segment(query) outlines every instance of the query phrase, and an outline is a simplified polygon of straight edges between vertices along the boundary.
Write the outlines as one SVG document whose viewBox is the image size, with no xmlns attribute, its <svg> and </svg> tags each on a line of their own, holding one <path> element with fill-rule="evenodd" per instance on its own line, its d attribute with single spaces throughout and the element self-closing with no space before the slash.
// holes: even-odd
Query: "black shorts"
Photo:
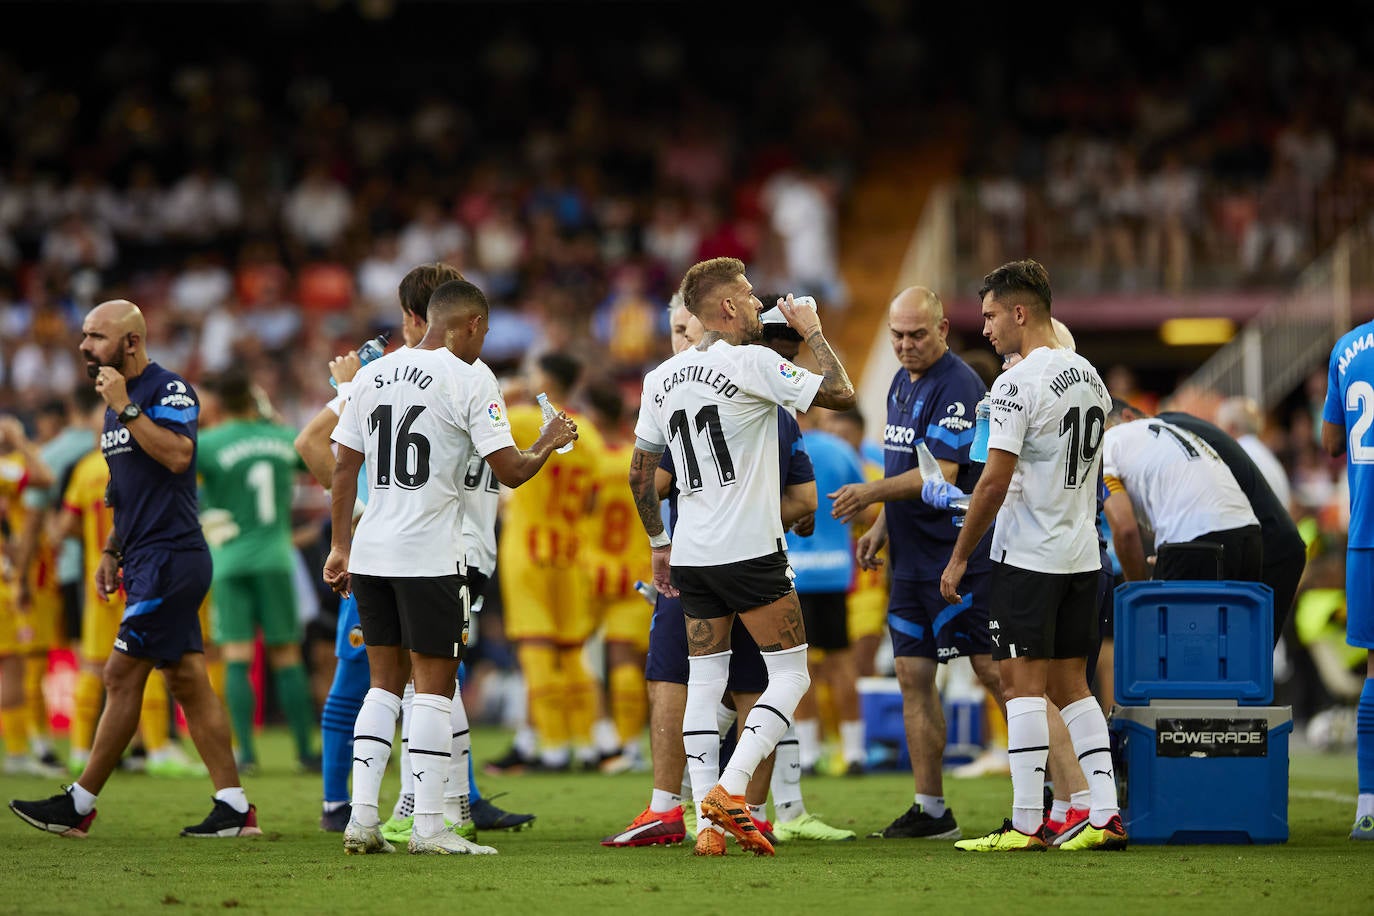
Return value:
<svg viewBox="0 0 1374 916">
<path fill-rule="evenodd" d="M 645 673 L 646 680 L 668 682 L 686 686 L 689 679 L 689 656 L 684 615 L 680 599 L 667 597 L 661 594 L 657 598 L 651 622 Z M 767 687 L 767 671 L 757 644 L 747 630 L 741 617 L 734 619 L 731 637 L 731 653 L 727 690 L 733 693 L 760 693 Z"/>
<path fill-rule="evenodd" d="M 989 632 L 994 660 L 1024 657 L 1040 659 L 1086 658 L 1098 644 L 1098 604 L 1100 570 L 1069 574 L 1054 574 L 1030 571 L 994 562 L 992 576 L 989 618 Z"/>
<path fill-rule="evenodd" d="M 671 584 L 678 589 L 686 616 L 698 619 L 714 619 L 767 606 L 793 591 L 793 574 L 784 551 L 779 550 L 765 556 L 737 562 L 712 566 L 673 566 L 671 570 Z"/>
<path fill-rule="evenodd" d="M 373 647 L 399 646 L 424 655 L 462 660 L 468 639 L 470 616 L 470 601 L 467 578 L 458 574 L 435 577 L 384 577 L 355 574 L 350 576 L 365 643 Z"/>
<path fill-rule="evenodd" d="M 802 593 L 798 592 L 808 644 L 813 648 L 825 650 L 840 650 L 849 648 L 847 621 L 847 596 L 845 592 Z"/>
</svg>

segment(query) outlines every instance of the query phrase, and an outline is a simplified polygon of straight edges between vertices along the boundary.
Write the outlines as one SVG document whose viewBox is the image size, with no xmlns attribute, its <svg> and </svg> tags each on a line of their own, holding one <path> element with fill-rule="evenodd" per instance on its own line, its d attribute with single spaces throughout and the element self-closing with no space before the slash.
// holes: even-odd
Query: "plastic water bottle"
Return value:
<svg viewBox="0 0 1374 916">
<path fill-rule="evenodd" d="M 387 333 L 381 333 L 376 337 L 365 342 L 357 351 L 360 361 L 360 365 L 364 366 L 384 354 L 388 338 Z M 329 380 L 331 387 L 337 389 L 337 381 L 331 376 Z"/>
<path fill-rule="evenodd" d="M 986 463 L 988 455 L 988 444 L 990 432 L 990 394 L 984 396 L 978 403 L 975 410 L 975 436 L 970 448 L 970 460 L 981 463 Z"/>
<path fill-rule="evenodd" d="M 938 481 L 943 481 L 944 477 L 938 461 L 923 440 L 917 442 L 915 448 L 918 460 L 918 466 L 923 482 Z M 950 500 L 949 508 L 952 513 L 952 524 L 957 528 L 962 527 L 967 509 L 971 498 L 967 495 Z"/>
<path fill-rule="evenodd" d="M 646 583 L 641 580 L 637 580 L 634 585 L 635 590 L 652 606 L 656 603 L 656 599 L 659 594 L 655 586 L 651 583 Z"/>
<path fill-rule="evenodd" d="M 557 416 L 558 412 L 556 408 L 551 404 L 545 392 L 540 392 L 537 396 L 537 401 L 541 409 L 543 419 L 546 425 Z M 574 443 L 570 442 L 556 450 L 560 454 L 567 453 L 573 449 Z"/>
</svg>

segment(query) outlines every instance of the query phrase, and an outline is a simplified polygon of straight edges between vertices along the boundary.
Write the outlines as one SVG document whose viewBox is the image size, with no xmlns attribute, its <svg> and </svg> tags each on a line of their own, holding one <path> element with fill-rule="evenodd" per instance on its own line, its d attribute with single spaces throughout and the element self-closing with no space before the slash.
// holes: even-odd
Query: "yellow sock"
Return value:
<svg viewBox="0 0 1374 916">
<path fill-rule="evenodd" d="M 618 665 L 609 674 L 611 714 L 623 746 L 639 740 L 647 723 L 647 699 L 642 666 L 631 663 Z"/>
<path fill-rule="evenodd" d="M 221 703 L 225 703 L 226 666 L 222 659 L 211 660 L 207 659 L 206 664 L 207 675 L 213 691 L 220 699 Z M 149 676 L 151 681 L 153 676 Z"/>
<path fill-rule="evenodd" d="M 29 713 L 28 724 L 31 738 L 47 739 L 50 733 L 50 725 L 43 687 L 48 667 L 47 654 L 38 655 L 29 655 L 24 658 L 24 679 L 25 701 Z"/>
<path fill-rule="evenodd" d="M 73 695 L 73 705 L 70 729 L 70 746 L 72 751 L 87 751 L 91 749 L 103 697 L 103 687 L 102 676 L 98 673 L 82 669 L 78 674 Z"/>
<path fill-rule="evenodd" d="M 6 755 L 13 757 L 26 755 L 29 750 L 28 727 L 29 710 L 22 704 L 17 706 L 0 709 L 0 729 L 3 729 L 3 739 Z"/>
<path fill-rule="evenodd" d="M 565 712 L 570 740 L 578 747 L 590 747 L 593 743 L 593 728 L 597 715 L 597 684 L 583 660 L 581 646 L 559 647 L 558 654 L 565 699 Z"/>
<path fill-rule="evenodd" d="M 170 743 L 170 714 L 168 694 L 165 681 L 161 674 L 155 671 L 148 676 L 142 700 L 140 724 L 145 750 L 151 754 L 163 749 Z"/>
<path fill-rule="evenodd" d="M 542 750 L 567 746 L 569 737 L 565 713 L 564 693 L 557 667 L 557 652 L 551 645 L 520 645 L 517 649 L 517 657 L 526 683 L 528 715 L 529 721 L 537 736 Z"/>
<path fill-rule="evenodd" d="M 993 748 L 1008 748 L 1008 742 L 1007 723 L 1000 707 L 994 698 L 989 695 L 985 700 L 985 718 L 987 723 L 988 747 Z"/>
</svg>

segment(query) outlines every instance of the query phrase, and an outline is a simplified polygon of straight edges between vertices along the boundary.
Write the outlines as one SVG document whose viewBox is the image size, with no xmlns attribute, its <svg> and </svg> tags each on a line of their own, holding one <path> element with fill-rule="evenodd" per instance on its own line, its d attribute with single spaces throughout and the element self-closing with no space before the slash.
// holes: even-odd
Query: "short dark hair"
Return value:
<svg viewBox="0 0 1374 916">
<path fill-rule="evenodd" d="M 65 398 L 57 397 L 53 397 L 45 400 L 37 409 L 37 416 L 49 416 L 54 417 L 60 420 L 65 420 L 68 414 L 69 404 Z"/>
<path fill-rule="evenodd" d="M 745 271 L 745 266 L 739 259 L 727 257 L 718 257 L 694 264 L 685 274 L 681 286 L 685 307 L 700 319 L 702 308 L 710 294 L 721 286 L 736 281 Z"/>
<path fill-rule="evenodd" d="M 863 413 L 856 407 L 843 410 L 832 412 L 832 419 L 848 422 L 854 424 L 862 434 L 865 428 L 865 421 Z"/>
<path fill-rule="evenodd" d="M 770 322 L 762 325 L 762 341 L 785 340 L 801 342 L 805 339 L 794 329 L 789 325 Z"/>
<path fill-rule="evenodd" d="M 219 396 L 225 409 L 232 413 L 242 413 L 256 410 L 256 400 L 252 391 L 250 375 L 242 366 L 234 365 L 226 369 L 212 380 L 210 386 Z"/>
<path fill-rule="evenodd" d="M 102 402 L 102 396 L 90 385 L 78 385 L 73 392 L 73 400 L 78 410 L 83 414 L 94 408 Z"/>
<path fill-rule="evenodd" d="M 1111 401 L 1111 408 L 1107 416 L 1108 421 L 1115 423 L 1120 422 L 1123 418 L 1124 412 L 1129 409 L 1142 417 L 1147 417 L 1151 415 L 1148 412 L 1118 397 L 1112 396 Z"/>
<path fill-rule="evenodd" d="M 586 399 L 589 406 L 612 424 L 618 424 L 624 415 L 625 410 L 624 399 L 620 389 L 612 383 L 604 381 L 589 385 L 586 391 Z"/>
<path fill-rule="evenodd" d="M 1052 295 L 1048 273 L 1042 265 L 1032 258 L 1006 263 L 985 276 L 978 297 L 980 304 L 990 292 L 998 301 L 1017 300 L 1017 304 L 1041 307 L 1047 315 L 1051 313 Z"/>
<path fill-rule="evenodd" d="M 562 353 L 549 352 L 542 355 L 537 361 L 537 365 L 543 372 L 551 377 L 566 391 L 570 391 L 576 384 L 581 375 L 582 368 L 580 363 L 574 358 Z"/>
<path fill-rule="evenodd" d="M 447 282 L 465 279 L 460 270 L 442 261 L 418 266 L 409 271 L 399 284 L 398 294 L 403 309 L 423 321 L 428 321 L 428 306 L 432 296 L 436 289 Z"/>
<path fill-rule="evenodd" d="M 425 316 L 438 311 L 453 312 L 472 310 L 484 316 L 489 315 L 489 304 L 483 292 L 475 285 L 463 279 L 452 279 L 442 283 L 434 289 L 429 299 L 425 312 Z"/>
</svg>

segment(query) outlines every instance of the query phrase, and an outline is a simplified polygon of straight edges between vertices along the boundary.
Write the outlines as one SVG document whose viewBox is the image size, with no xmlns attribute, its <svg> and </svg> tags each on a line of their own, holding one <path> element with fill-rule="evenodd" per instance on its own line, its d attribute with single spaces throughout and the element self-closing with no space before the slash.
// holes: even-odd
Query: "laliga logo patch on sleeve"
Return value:
<svg viewBox="0 0 1374 916">
<path fill-rule="evenodd" d="M 779 363 L 778 369 L 781 376 L 786 380 L 796 384 L 801 384 L 803 374 L 803 370 L 788 361 L 784 360 Z"/>
<path fill-rule="evenodd" d="M 509 427 L 509 423 L 503 412 L 501 402 L 493 400 L 489 402 L 486 409 L 492 429 L 504 429 Z"/>
</svg>

